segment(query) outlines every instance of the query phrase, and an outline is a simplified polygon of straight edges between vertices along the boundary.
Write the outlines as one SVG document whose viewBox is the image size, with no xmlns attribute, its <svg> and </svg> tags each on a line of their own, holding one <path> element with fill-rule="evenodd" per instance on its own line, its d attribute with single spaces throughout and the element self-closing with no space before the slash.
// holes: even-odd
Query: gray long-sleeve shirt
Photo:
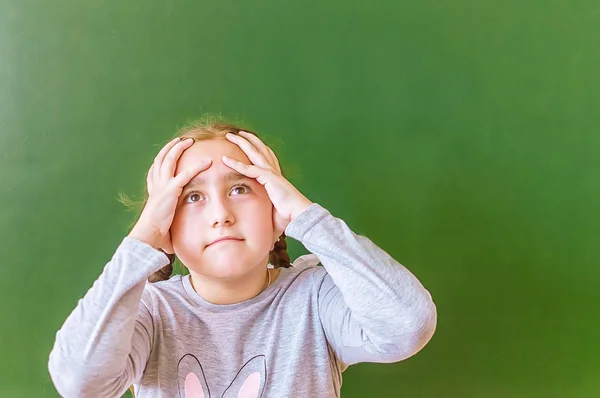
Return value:
<svg viewBox="0 0 600 398">
<path fill-rule="evenodd" d="M 65 397 L 118 397 L 134 384 L 136 397 L 183 397 L 187 398 L 232 397 L 339 397 L 342 373 L 348 365 L 360 362 L 396 362 L 414 355 L 429 341 L 436 327 L 436 309 L 429 293 L 410 272 L 367 238 L 356 234 L 342 221 L 315 202 L 286 227 L 286 235 L 298 240 L 312 253 L 298 258 L 290 269 L 282 269 L 277 279 L 258 296 L 238 304 L 216 305 L 204 301 L 193 289 L 188 276 L 175 276 L 168 280 L 152 284 L 146 281 L 148 276 L 168 263 L 166 255 L 141 241 L 128 237 L 123 240 L 101 274 L 58 331 L 49 362 L 50 375 L 59 393 Z"/>
</svg>

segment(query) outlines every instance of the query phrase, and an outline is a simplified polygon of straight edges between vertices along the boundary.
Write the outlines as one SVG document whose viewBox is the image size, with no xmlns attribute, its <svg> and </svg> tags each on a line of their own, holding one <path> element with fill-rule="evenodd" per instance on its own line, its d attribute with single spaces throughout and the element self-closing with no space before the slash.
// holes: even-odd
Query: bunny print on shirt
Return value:
<svg viewBox="0 0 600 398">
<path fill-rule="evenodd" d="M 258 355 L 249 360 L 240 370 L 225 390 L 221 393 L 211 392 L 202 367 L 199 360 L 194 356 L 190 354 L 186 354 L 180 360 L 178 366 L 178 374 L 179 398 L 209 398 L 213 397 L 228 398 L 257 398 L 262 396 L 264 390 L 266 373 L 266 360 L 264 355 Z"/>
</svg>

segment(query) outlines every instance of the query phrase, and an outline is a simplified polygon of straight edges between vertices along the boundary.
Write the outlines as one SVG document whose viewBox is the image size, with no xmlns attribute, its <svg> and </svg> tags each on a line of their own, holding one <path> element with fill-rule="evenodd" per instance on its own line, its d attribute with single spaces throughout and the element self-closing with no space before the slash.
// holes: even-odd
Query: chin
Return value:
<svg viewBox="0 0 600 398">
<path fill-rule="evenodd" d="M 258 263 L 258 261 L 237 255 L 222 255 L 213 257 L 202 266 L 199 273 L 218 278 L 237 278 L 243 276 L 252 269 L 252 264 Z"/>
</svg>

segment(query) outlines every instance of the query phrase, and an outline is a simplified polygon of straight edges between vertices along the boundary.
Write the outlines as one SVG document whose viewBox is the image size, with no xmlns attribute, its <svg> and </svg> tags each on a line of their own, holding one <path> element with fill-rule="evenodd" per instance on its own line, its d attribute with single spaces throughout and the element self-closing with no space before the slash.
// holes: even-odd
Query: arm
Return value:
<svg viewBox="0 0 600 398">
<path fill-rule="evenodd" d="M 318 294 L 319 316 L 329 342 L 339 359 L 346 365 L 362 362 L 396 362 L 416 354 L 431 338 L 435 330 L 437 318 L 436 308 L 429 293 L 413 274 L 364 236 L 355 235 L 343 220 L 336 218 L 318 204 L 314 204 L 292 221 L 286 229 L 286 234 L 298 240 L 321 261 L 325 269 L 314 273 L 313 278 Z"/>
<path fill-rule="evenodd" d="M 168 264 L 169 260 L 166 255 L 149 245 L 131 237 L 126 237 L 91 288 L 79 302 L 56 335 L 56 340 L 49 359 L 49 369 L 51 377 L 60 395 L 66 397 L 117 397 L 122 395 L 132 383 L 140 379 L 146 364 L 152 343 L 153 326 L 150 312 L 141 300 L 147 277 L 153 272 Z"/>
</svg>

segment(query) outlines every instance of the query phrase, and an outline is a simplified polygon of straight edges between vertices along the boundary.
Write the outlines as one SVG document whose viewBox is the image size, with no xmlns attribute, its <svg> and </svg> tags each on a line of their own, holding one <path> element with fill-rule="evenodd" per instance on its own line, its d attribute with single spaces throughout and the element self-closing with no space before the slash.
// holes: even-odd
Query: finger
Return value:
<svg viewBox="0 0 600 398">
<path fill-rule="evenodd" d="M 226 137 L 229 141 L 235 144 L 242 149 L 243 152 L 247 155 L 249 159 L 253 164 L 261 167 L 270 168 L 271 166 L 262 153 L 247 140 L 241 136 L 229 133 Z"/>
<path fill-rule="evenodd" d="M 239 134 L 250 142 L 268 161 L 273 168 L 276 169 L 278 168 L 278 162 L 277 162 L 273 152 L 259 137 L 251 133 L 244 131 L 240 131 Z"/>
<path fill-rule="evenodd" d="M 225 165 L 242 174 L 250 178 L 253 178 L 263 185 L 267 182 L 273 173 L 273 171 L 271 168 L 267 169 L 254 165 L 248 165 L 244 163 L 230 158 L 224 155 L 222 158 Z"/>
<path fill-rule="evenodd" d="M 161 173 L 161 178 L 165 180 L 165 181 L 174 177 L 177 162 L 185 150 L 192 146 L 194 142 L 195 142 L 193 138 L 186 138 L 171 148 L 171 149 L 165 157 L 161 166 L 160 175 Z"/>
<path fill-rule="evenodd" d="M 195 166 L 182 171 L 173 179 L 173 183 L 177 188 L 182 190 L 186 184 L 190 183 L 190 180 L 200 173 L 208 169 L 212 165 L 212 161 L 213 160 L 209 159 L 202 160 Z"/>
<path fill-rule="evenodd" d="M 160 167 L 165 157 L 172 147 L 176 145 L 180 141 L 180 137 L 176 137 L 176 138 L 172 140 L 163 147 L 155 157 L 154 161 L 155 167 L 153 167 L 153 181 L 157 181 L 160 177 Z"/>
<path fill-rule="evenodd" d="M 279 174 L 281 174 L 281 168 L 277 157 L 274 152 L 271 148 L 267 146 L 267 149 L 271 155 L 273 159 L 274 164 Z"/>
</svg>

